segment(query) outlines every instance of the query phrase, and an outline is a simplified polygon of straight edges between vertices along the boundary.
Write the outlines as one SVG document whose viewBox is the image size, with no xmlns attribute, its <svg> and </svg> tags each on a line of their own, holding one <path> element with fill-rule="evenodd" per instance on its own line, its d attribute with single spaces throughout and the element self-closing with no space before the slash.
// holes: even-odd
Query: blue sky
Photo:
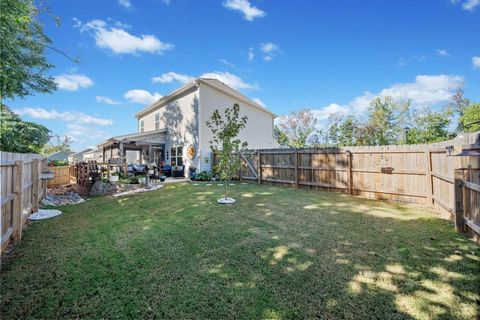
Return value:
<svg viewBox="0 0 480 320">
<path fill-rule="evenodd" d="M 137 124 L 133 115 L 151 101 L 168 93 L 190 79 L 201 75 L 218 78 L 265 105 L 279 116 L 304 108 L 314 109 L 321 125 L 332 112 L 365 116 L 368 100 L 377 95 L 393 95 L 397 100 L 410 99 L 413 105 L 420 108 L 436 108 L 446 104 L 455 88 L 463 87 L 468 98 L 480 102 L 480 0 L 378 1 L 307 0 L 301 1 L 257 0 L 160 0 L 48 1 L 51 10 L 63 21 L 59 28 L 51 19 L 45 18 L 45 32 L 53 39 L 55 47 L 81 60 L 75 63 L 54 52 L 49 52 L 49 59 L 56 66 L 52 73 L 57 79 L 59 90 L 53 94 L 43 94 L 6 102 L 25 119 L 42 123 L 56 134 L 72 136 L 76 150 L 94 145 L 111 136 L 137 131 Z"/>
</svg>

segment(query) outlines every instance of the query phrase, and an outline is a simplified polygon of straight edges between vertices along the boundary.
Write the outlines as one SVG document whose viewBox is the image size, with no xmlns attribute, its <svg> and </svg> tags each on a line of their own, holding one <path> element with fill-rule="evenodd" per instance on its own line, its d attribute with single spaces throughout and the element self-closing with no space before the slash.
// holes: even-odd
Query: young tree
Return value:
<svg viewBox="0 0 480 320">
<path fill-rule="evenodd" d="M 316 119 L 310 109 L 304 109 L 299 111 L 291 113 L 280 118 L 279 127 L 284 133 L 288 139 L 290 147 L 301 148 L 305 148 L 308 144 L 308 140 L 311 135 L 315 131 Z"/>
<path fill-rule="evenodd" d="M 51 47 L 51 41 L 43 32 L 43 27 L 38 18 L 39 11 L 35 6 L 33 0 L 2 0 L 0 3 L 0 36 L 1 42 L 0 75 L 0 94 L 2 98 L 8 98 L 23 97 L 36 92 L 45 93 L 53 92 L 56 88 L 56 84 L 53 78 L 47 72 L 54 66 L 46 60 L 45 53 L 46 49 Z"/>
<path fill-rule="evenodd" d="M 240 117 L 240 107 L 238 104 L 234 104 L 232 108 L 225 108 L 223 116 L 216 109 L 206 123 L 212 132 L 213 135 L 212 140 L 209 141 L 211 150 L 219 155 L 219 162 L 214 169 L 219 173 L 221 181 L 224 181 L 224 198 L 219 200 L 219 202 L 226 201 L 222 203 L 232 203 L 236 200 L 228 198 L 227 189 L 228 182 L 236 172 L 240 169 L 241 161 L 240 157 L 238 155 L 234 155 L 234 152 L 240 152 L 240 150 L 246 148 L 248 142 L 242 142 L 238 137 L 241 130 L 246 126 L 247 120 L 246 116 Z"/>
<path fill-rule="evenodd" d="M 9 110 L 7 106 L 1 104 L 0 109 L 0 150 L 2 151 L 24 153 L 39 153 L 49 139 L 49 135 L 50 131 L 45 127 L 35 123 L 22 121 L 18 115 Z"/>
</svg>

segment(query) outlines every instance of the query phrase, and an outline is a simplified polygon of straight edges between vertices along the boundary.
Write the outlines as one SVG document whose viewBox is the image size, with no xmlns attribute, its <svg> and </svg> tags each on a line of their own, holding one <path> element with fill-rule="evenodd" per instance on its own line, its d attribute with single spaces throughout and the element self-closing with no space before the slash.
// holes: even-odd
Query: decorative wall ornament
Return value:
<svg viewBox="0 0 480 320">
<path fill-rule="evenodd" d="M 196 154 L 196 150 L 194 146 L 195 145 L 189 145 L 187 149 L 187 157 L 189 160 L 193 160 L 195 158 Z"/>
</svg>

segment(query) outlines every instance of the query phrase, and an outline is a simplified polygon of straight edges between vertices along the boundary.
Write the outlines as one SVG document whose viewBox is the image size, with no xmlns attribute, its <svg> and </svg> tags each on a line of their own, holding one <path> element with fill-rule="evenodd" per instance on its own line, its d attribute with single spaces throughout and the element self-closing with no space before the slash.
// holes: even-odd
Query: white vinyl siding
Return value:
<svg viewBox="0 0 480 320">
<path fill-rule="evenodd" d="M 154 110 L 138 119 L 145 122 L 144 127 L 145 132 L 156 130 L 161 130 L 166 129 L 165 156 L 165 160 L 166 164 L 171 164 L 172 157 L 171 152 L 172 146 L 181 146 L 182 161 L 185 166 L 185 173 L 188 173 L 189 165 L 197 166 L 198 157 L 191 160 L 186 160 L 186 148 L 192 143 L 198 151 L 198 91 L 196 87 L 189 90 L 173 100 L 168 101 Z M 178 161 L 177 155 L 175 160 Z"/>
<path fill-rule="evenodd" d="M 140 120 L 140 126 L 139 130 L 140 132 L 144 132 L 144 126 L 145 128 L 144 124 L 145 126 L 144 120 Z"/>
<path fill-rule="evenodd" d="M 205 123 L 216 109 L 219 109 L 221 113 L 225 108 L 231 108 L 235 102 L 240 105 L 240 112 L 241 116 L 246 115 L 248 119 L 246 127 L 240 132 L 240 140 L 248 142 L 248 149 L 269 148 L 278 148 L 278 144 L 273 137 L 273 116 L 269 113 L 259 109 L 252 105 L 240 101 L 226 94 L 221 91 L 202 83 L 200 86 L 200 93 L 201 99 L 200 104 L 200 108 L 202 123 L 200 123 L 201 138 L 200 145 L 201 161 L 200 170 L 211 170 L 211 152 L 209 142 L 212 138 L 211 130 L 207 127 Z"/>
<path fill-rule="evenodd" d="M 160 128 L 160 113 L 157 112 L 155 115 L 155 130 L 159 130 Z"/>
</svg>

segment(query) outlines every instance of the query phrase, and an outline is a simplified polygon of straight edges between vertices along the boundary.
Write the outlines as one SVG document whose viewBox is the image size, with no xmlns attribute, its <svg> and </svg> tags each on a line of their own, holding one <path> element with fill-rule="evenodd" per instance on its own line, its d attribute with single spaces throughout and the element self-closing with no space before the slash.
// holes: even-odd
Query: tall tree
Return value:
<svg viewBox="0 0 480 320">
<path fill-rule="evenodd" d="M 369 111 L 368 127 L 371 132 L 371 136 L 368 137 L 370 144 L 377 145 L 385 145 L 398 143 L 401 139 L 403 131 L 402 125 L 406 123 L 407 116 L 409 108 L 409 102 L 399 105 L 394 102 L 393 98 L 388 96 L 381 98 L 379 97 L 374 99 L 370 104 Z"/>
<path fill-rule="evenodd" d="M 238 137 L 241 130 L 246 126 L 247 120 L 246 116 L 240 117 L 240 108 L 239 104 L 234 104 L 232 108 L 226 108 L 222 116 L 218 110 L 214 111 L 211 116 L 206 122 L 213 135 L 212 140 L 209 140 L 211 151 L 219 154 L 219 163 L 215 166 L 215 170 L 219 173 L 220 179 L 224 181 L 224 199 L 228 200 L 227 186 L 228 182 L 240 168 L 241 164 L 241 160 L 239 156 L 234 154 L 234 152 L 240 152 L 240 150 L 247 147 L 247 142 L 243 142 Z"/>
<path fill-rule="evenodd" d="M 39 153 L 49 139 L 49 135 L 50 131 L 45 127 L 35 123 L 22 121 L 20 117 L 11 111 L 5 105 L 1 104 L 0 107 L 0 150 L 2 151 L 24 153 Z"/>
<path fill-rule="evenodd" d="M 455 93 L 452 97 L 451 102 L 449 107 L 458 115 L 459 119 L 462 119 L 466 109 L 469 107 L 470 103 L 471 103 L 469 99 L 464 96 L 464 92 L 463 89 L 457 89 Z M 460 120 L 457 124 L 456 130 L 457 132 L 461 132 L 465 129 L 463 125 L 463 122 Z"/>
<path fill-rule="evenodd" d="M 288 137 L 284 131 L 279 128 L 279 126 L 275 125 L 274 128 L 274 139 L 278 142 L 281 147 L 288 147 L 290 142 L 289 141 Z"/>
<path fill-rule="evenodd" d="M 348 116 L 339 126 L 339 135 L 338 139 L 339 141 L 339 145 L 344 146 L 355 146 L 357 143 L 360 125 L 357 119 L 352 116 Z"/>
<path fill-rule="evenodd" d="M 407 140 L 407 144 L 429 143 L 443 141 L 449 139 L 448 126 L 451 124 L 452 110 L 448 108 L 441 111 L 424 110 L 420 112 L 416 112 L 413 116 L 413 121 L 414 127 L 408 131 Z"/>
<path fill-rule="evenodd" d="M 280 118 L 279 127 L 284 133 L 288 139 L 290 147 L 303 148 L 308 145 L 308 140 L 315 130 L 315 126 L 317 121 L 310 109 L 304 109 L 299 111 L 293 112 Z"/>
<path fill-rule="evenodd" d="M 0 38 L 2 44 L 0 50 L 0 94 L 2 98 L 8 98 L 23 97 L 37 92 L 44 93 L 52 92 L 57 88 L 53 78 L 47 72 L 54 66 L 46 60 L 45 53 L 46 49 L 50 48 L 52 41 L 43 33 L 43 27 L 38 18 L 39 11 L 35 6 L 33 0 L 2 0 L 0 3 Z"/>
<path fill-rule="evenodd" d="M 463 114 L 460 119 L 460 122 L 464 131 L 468 132 L 472 132 L 480 130 L 480 103 L 475 103 L 477 104 L 471 104 L 463 109 Z"/>
<path fill-rule="evenodd" d="M 47 155 L 51 154 L 56 152 L 63 151 L 67 153 L 72 153 L 72 149 L 71 144 L 72 144 L 72 140 L 71 138 L 67 136 L 61 137 L 58 135 L 53 135 L 55 136 L 51 136 L 49 142 L 44 146 L 42 150 L 42 154 Z"/>
</svg>

